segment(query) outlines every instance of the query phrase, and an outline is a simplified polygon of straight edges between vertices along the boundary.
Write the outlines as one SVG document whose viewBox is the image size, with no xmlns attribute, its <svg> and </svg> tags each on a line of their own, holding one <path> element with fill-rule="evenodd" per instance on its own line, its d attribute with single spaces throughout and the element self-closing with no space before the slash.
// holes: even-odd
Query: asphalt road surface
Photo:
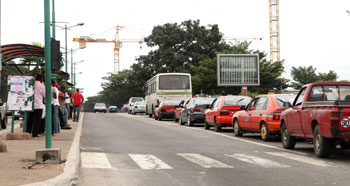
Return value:
<svg viewBox="0 0 350 186">
<path fill-rule="evenodd" d="M 328 186 L 333 185 L 350 186 L 350 151 L 345 151 L 338 149 L 327 159 L 318 159 L 313 152 L 313 145 L 306 142 L 297 143 L 295 150 L 284 150 L 280 141 L 263 142 L 257 134 L 246 135 L 238 138 L 234 136 L 232 129 L 228 128 L 222 132 L 216 133 L 212 130 L 204 130 L 202 124 L 193 127 L 183 126 L 170 120 L 166 121 L 157 121 L 144 115 L 130 115 L 123 113 L 106 114 L 102 113 L 85 113 L 81 141 L 81 165 L 79 175 L 79 185 L 90 186 L 115 186 L 119 185 L 128 186 L 165 186 L 169 185 L 190 186 L 225 186 L 232 185 L 237 186 L 244 185 L 275 186 L 324 185 Z"/>
</svg>

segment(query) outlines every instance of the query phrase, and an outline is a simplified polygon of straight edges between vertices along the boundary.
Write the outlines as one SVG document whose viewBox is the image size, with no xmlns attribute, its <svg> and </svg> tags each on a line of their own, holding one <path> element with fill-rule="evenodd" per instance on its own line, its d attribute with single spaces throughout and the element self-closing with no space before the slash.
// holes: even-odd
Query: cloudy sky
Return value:
<svg viewBox="0 0 350 186">
<path fill-rule="evenodd" d="M 175 1 L 153 0 L 130 0 L 126 1 L 114 0 L 100 0 L 96 1 L 78 0 L 56 0 L 56 21 L 67 22 L 68 26 L 74 25 L 80 22 L 84 22 L 84 26 L 72 28 L 68 33 L 68 48 L 76 49 L 80 46 L 72 41 L 73 37 L 86 36 L 92 36 L 113 41 L 115 34 L 113 27 L 119 25 L 127 27 L 120 31 L 120 39 L 137 39 L 148 36 L 154 26 L 169 23 L 180 22 L 190 19 L 195 20 L 199 19 L 203 25 L 218 24 L 221 32 L 227 37 L 264 37 L 261 41 L 253 40 L 250 48 L 263 50 L 269 52 L 269 0 L 218 0 L 214 1 L 202 0 L 179 0 Z M 307 66 L 312 65 L 317 68 L 318 72 L 327 72 L 333 69 L 338 75 L 340 80 L 350 80 L 350 34 L 350 16 L 345 11 L 350 8 L 350 0 L 298 0 L 288 1 L 280 0 L 281 58 L 285 60 L 286 71 L 283 77 L 290 78 L 290 70 L 292 66 Z M 40 23 L 44 18 L 44 0 L 1 0 L 2 4 L 2 44 L 24 43 L 29 44 L 34 41 L 44 43 L 44 25 Z M 113 43 L 87 43 L 87 48 L 74 52 L 73 61 L 85 61 L 76 65 L 77 75 L 77 87 L 84 88 L 85 97 L 96 95 L 101 90 L 102 77 L 113 70 Z M 149 50 L 144 44 L 142 50 L 138 43 L 124 43 L 120 52 L 121 60 L 121 69 L 128 69 L 135 61 L 135 57 L 147 54 Z M 61 45 L 64 46 L 64 30 L 57 28 L 56 33 L 56 38 L 61 41 Z M 62 27 L 65 23 L 57 23 Z"/>
</svg>

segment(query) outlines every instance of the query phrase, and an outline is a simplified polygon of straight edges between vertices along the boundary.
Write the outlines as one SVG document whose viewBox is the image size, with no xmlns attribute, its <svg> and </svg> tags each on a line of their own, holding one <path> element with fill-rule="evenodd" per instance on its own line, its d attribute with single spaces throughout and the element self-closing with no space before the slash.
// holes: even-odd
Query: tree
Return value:
<svg viewBox="0 0 350 186">
<path fill-rule="evenodd" d="M 338 77 L 336 73 L 335 72 L 331 70 L 327 73 L 316 73 L 316 68 L 312 66 L 304 67 L 306 66 L 302 66 L 298 67 L 292 67 L 291 74 L 294 81 L 293 83 L 292 81 L 291 87 L 296 88 L 294 89 L 299 89 L 304 85 L 309 83 L 320 82 L 336 81 Z"/>
</svg>

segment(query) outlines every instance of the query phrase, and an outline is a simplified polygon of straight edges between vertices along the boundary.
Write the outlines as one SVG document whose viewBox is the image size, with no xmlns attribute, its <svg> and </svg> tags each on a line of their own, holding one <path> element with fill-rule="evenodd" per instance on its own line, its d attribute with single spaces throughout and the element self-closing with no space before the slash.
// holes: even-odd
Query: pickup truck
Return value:
<svg viewBox="0 0 350 186">
<path fill-rule="evenodd" d="M 333 149 L 339 144 L 342 149 L 350 149 L 350 82 L 328 82 L 326 83 L 313 83 L 305 85 L 298 93 L 292 105 L 287 102 L 285 106 L 290 108 L 281 113 L 281 121 L 280 125 L 281 133 L 281 140 L 284 148 L 289 149 L 294 149 L 298 137 L 301 138 L 312 140 L 314 147 L 315 154 L 319 157 L 322 158 L 328 157 Z"/>
</svg>

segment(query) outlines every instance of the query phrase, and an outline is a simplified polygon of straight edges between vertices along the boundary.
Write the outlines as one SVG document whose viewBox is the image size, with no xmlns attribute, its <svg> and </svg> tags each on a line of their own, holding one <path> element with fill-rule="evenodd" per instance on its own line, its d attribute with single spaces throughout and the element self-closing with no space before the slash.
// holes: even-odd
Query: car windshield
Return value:
<svg viewBox="0 0 350 186">
<path fill-rule="evenodd" d="M 135 102 L 135 105 L 146 105 L 146 103 L 144 102 Z"/>
<path fill-rule="evenodd" d="M 96 105 L 94 106 L 99 107 L 105 107 L 105 104 L 103 103 L 96 103 Z"/>
<path fill-rule="evenodd" d="M 212 97 L 208 98 L 210 97 L 206 98 L 195 98 L 195 104 L 212 104 L 212 102 L 216 99 L 214 98 L 210 98 Z"/>
<path fill-rule="evenodd" d="M 133 103 L 137 101 L 143 101 L 143 98 L 141 97 L 135 97 L 131 99 L 132 104 Z"/>
<path fill-rule="evenodd" d="M 163 106 L 175 106 L 179 105 L 180 101 L 164 101 Z"/>
<path fill-rule="evenodd" d="M 224 105 L 227 106 L 232 106 L 237 105 L 241 106 L 246 105 L 251 101 L 251 98 L 250 97 L 236 96 L 231 96 L 229 97 L 225 97 L 224 100 Z"/>
<path fill-rule="evenodd" d="M 278 96 L 274 97 L 276 98 L 277 105 L 281 107 L 283 107 L 283 104 L 287 102 L 288 102 L 292 105 L 294 100 L 296 96 L 297 95 L 282 95 L 284 96 L 280 95 L 282 96 Z"/>
</svg>

